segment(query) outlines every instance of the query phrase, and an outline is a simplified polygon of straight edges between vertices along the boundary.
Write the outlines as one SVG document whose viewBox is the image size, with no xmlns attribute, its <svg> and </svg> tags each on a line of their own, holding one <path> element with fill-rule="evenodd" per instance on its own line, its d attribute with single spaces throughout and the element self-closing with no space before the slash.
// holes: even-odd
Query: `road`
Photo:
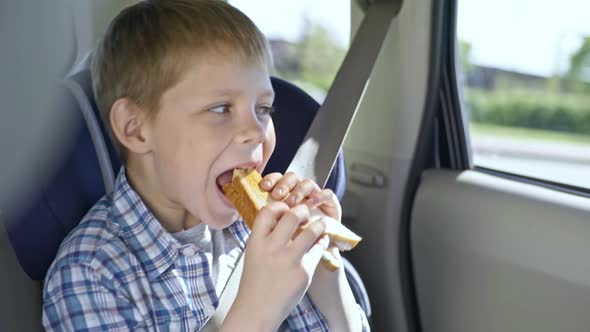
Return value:
<svg viewBox="0 0 590 332">
<path fill-rule="evenodd" d="M 533 177 L 590 189 L 590 145 L 508 138 L 503 137 L 476 136 L 472 138 L 472 146 L 475 165 Z"/>
<path fill-rule="evenodd" d="M 531 177 L 538 178 L 585 188 L 590 188 L 590 164 L 585 164 L 561 160 L 547 160 L 527 158 L 512 156 L 502 156 L 490 154 L 480 154 L 474 155 L 474 164 L 479 166 L 506 171 Z"/>
</svg>

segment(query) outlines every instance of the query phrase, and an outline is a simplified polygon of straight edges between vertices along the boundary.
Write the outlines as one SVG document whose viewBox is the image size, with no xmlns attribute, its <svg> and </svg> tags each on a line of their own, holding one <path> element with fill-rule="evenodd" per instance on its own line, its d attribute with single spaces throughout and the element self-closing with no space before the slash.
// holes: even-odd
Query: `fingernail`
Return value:
<svg viewBox="0 0 590 332">
<path fill-rule="evenodd" d="M 325 226 L 325 222 L 320 217 L 320 219 L 314 222 L 312 226 L 315 227 L 315 230 L 319 231 L 317 232 L 322 231 L 323 233 Z"/>
<path fill-rule="evenodd" d="M 266 189 L 268 189 L 271 185 L 271 184 L 270 180 L 264 180 L 261 182 L 261 186 Z"/>
</svg>

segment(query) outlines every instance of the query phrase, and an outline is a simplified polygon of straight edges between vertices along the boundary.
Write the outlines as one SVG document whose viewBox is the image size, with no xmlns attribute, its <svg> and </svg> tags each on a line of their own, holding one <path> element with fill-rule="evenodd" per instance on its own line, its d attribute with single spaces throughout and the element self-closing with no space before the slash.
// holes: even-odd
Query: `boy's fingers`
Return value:
<svg viewBox="0 0 590 332">
<path fill-rule="evenodd" d="M 304 205 L 299 205 L 285 212 L 282 216 L 278 221 L 275 227 L 270 236 L 272 242 L 280 246 L 281 246 L 289 242 L 293 237 L 293 236 L 300 225 L 305 222 L 309 219 L 309 208 Z"/>
<path fill-rule="evenodd" d="M 325 189 L 320 192 L 312 194 L 304 203 L 311 209 L 318 207 L 322 212 L 331 217 L 337 220 L 340 220 L 342 213 L 341 207 L 337 197 L 330 189 Z"/>
<path fill-rule="evenodd" d="M 299 181 L 299 177 L 293 172 L 287 172 L 283 177 L 278 180 L 271 193 L 271 197 L 276 200 L 283 200 L 291 191 L 296 185 Z"/>
<path fill-rule="evenodd" d="M 305 201 L 305 203 L 308 207 L 313 208 L 323 204 L 336 207 L 338 203 L 338 199 L 336 195 L 329 189 L 323 189 L 323 190 L 310 194 Z"/>
<path fill-rule="evenodd" d="M 252 230 L 251 237 L 264 237 L 271 233 L 275 227 L 278 221 L 289 208 L 285 203 L 281 202 L 272 202 L 261 209 L 256 218 Z"/>
<path fill-rule="evenodd" d="M 310 250 L 303 256 L 302 261 L 303 266 L 312 274 L 313 274 L 319 262 L 323 256 L 325 251 L 328 247 L 329 241 L 328 235 L 324 235 L 320 240 L 313 244 Z"/>
<path fill-rule="evenodd" d="M 320 188 L 313 180 L 309 179 L 304 179 L 297 184 L 293 189 L 289 195 L 289 197 L 284 201 L 290 206 L 294 206 L 299 204 L 307 197 L 312 193 L 316 192 L 320 192 Z"/>
<path fill-rule="evenodd" d="M 283 176 L 281 173 L 275 172 L 276 173 L 271 173 L 263 177 L 262 181 L 260 183 L 260 187 L 266 191 L 270 192 L 275 186 L 276 184 Z"/>
<path fill-rule="evenodd" d="M 292 245 L 294 250 L 295 257 L 301 257 L 312 248 L 312 247 L 318 240 L 321 237 L 325 230 L 325 223 L 320 219 L 306 226 L 293 241 Z"/>
</svg>

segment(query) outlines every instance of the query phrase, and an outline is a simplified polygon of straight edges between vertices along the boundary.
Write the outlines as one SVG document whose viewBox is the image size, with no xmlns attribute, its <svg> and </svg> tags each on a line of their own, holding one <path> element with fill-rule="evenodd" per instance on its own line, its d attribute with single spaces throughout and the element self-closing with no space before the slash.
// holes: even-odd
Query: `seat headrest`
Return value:
<svg viewBox="0 0 590 332">
<path fill-rule="evenodd" d="M 6 227 L 12 245 L 23 269 L 33 280 L 43 280 L 48 269 L 54 258 L 63 239 L 80 221 L 86 213 L 105 192 L 105 184 L 91 135 L 91 131 L 81 112 L 78 112 L 75 129 L 77 139 L 64 148 L 70 151 L 60 162 L 57 171 L 46 182 L 38 184 L 38 194 L 29 201 L 23 213 L 12 217 Z M 275 104 L 277 111 L 273 116 L 277 139 L 277 146 L 264 172 L 284 172 L 298 149 L 320 105 L 306 93 L 292 84 L 277 78 L 271 78 L 275 94 Z M 94 99 L 88 58 L 85 63 L 78 67 L 66 80 L 67 85 L 72 93 L 71 102 L 79 107 L 80 101 L 71 89 L 72 84 L 77 85 L 83 92 L 96 118 L 100 119 Z M 340 153 L 326 187 L 332 189 L 341 199 L 345 190 L 345 173 L 343 155 Z M 107 150 L 102 152 L 110 158 L 112 174 L 116 174 L 120 166 L 120 161 L 101 121 L 97 122 Z"/>
</svg>

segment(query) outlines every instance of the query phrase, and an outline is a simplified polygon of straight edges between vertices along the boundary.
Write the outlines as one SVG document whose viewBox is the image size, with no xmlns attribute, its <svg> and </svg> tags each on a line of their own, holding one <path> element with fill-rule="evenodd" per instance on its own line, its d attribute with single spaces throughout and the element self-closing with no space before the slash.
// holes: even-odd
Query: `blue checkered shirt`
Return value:
<svg viewBox="0 0 590 332">
<path fill-rule="evenodd" d="M 116 189 L 114 193 L 99 200 L 73 232 L 69 234 L 62 244 L 57 257 L 48 271 L 44 291 L 43 324 L 47 330 L 87 331 L 122 330 L 198 331 L 213 313 L 218 304 L 218 298 L 213 285 L 209 263 L 204 252 L 184 250 L 187 246 L 181 244 L 161 226 L 129 184 L 123 168 L 117 179 Z M 306 295 L 280 327 L 280 331 L 328 331 L 327 326 L 321 314 Z M 230 225 L 229 230 L 237 242 L 241 252 L 244 248 L 250 231 L 241 220 Z"/>
</svg>

